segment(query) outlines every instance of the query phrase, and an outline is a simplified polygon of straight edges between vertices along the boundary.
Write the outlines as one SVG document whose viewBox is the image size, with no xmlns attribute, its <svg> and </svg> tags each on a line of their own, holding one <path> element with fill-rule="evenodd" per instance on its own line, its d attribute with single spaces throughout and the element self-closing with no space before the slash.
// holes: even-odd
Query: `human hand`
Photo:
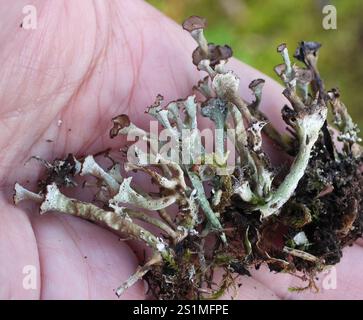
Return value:
<svg viewBox="0 0 363 320">
<path fill-rule="evenodd" d="M 110 141 L 108 134 L 112 117 L 126 112 L 137 125 L 148 128 L 148 117 L 144 115 L 145 107 L 153 102 L 156 94 L 162 93 L 167 101 L 187 96 L 191 88 L 202 76 L 191 63 L 191 53 L 196 45 L 180 27 L 140 0 L 102 1 L 32 1 L 38 12 L 38 27 L 34 30 L 21 30 L 22 9 L 26 2 L 19 0 L 6 4 L 7 11 L 1 12 L 0 49 L 1 68 L 0 79 L 0 182 L 1 189 L 0 209 L 0 298 L 28 299 L 32 298 L 53 299 L 102 299 L 117 298 L 112 289 L 116 288 L 133 273 L 139 261 L 130 246 L 108 231 L 88 222 L 60 214 L 53 214 L 40 217 L 35 207 L 30 204 L 14 207 L 11 197 L 14 182 L 35 181 L 39 173 L 38 166 L 24 165 L 30 156 L 36 155 L 49 160 L 71 153 L 76 155 L 89 154 L 111 147 L 119 147 L 120 141 Z M 357 267 L 363 260 L 362 249 L 360 244 L 346 250 L 343 260 L 336 268 L 337 290 L 324 290 L 319 294 L 304 292 L 299 294 L 287 292 L 294 279 L 288 275 L 274 275 L 265 269 L 252 272 L 252 278 L 242 277 L 237 299 L 319 298 L 362 298 L 363 278 Z M 279 109 L 284 103 L 280 86 L 257 71 L 233 59 L 228 65 L 241 77 L 241 95 L 249 100 L 248 85 L 253 79 L 261 77 L 267 79 L 262 107 L 273 123 L 282 128 Z M 35 290 L 26 290 L 23 286 L 23 268 L 28 265 L 35 266 L 37 285 Z M 144 299 L 144 287 L 139 283 L 124 293 L 123 298 Z"/>
</svg>

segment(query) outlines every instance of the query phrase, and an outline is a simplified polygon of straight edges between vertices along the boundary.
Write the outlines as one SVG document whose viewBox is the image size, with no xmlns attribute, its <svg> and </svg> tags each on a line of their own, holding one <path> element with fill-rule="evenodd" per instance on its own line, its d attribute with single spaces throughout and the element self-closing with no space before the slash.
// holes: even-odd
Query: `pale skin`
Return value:
<svg viewBox="0 0 363 320">
<path fill-rule="evenodd" d="M 111 124 L 110 119 L 117 114 L 127 113 L 135 123 L 147 129 L 149 119 L 143 114 L 146 106 L 151 104 L 158 93 L 162 93 L 167 101 L 187 96 L 192 86 L 204 75 L 197 72 L 191 62 L 191 53 L 195 44 L 188 34 L 179 26 L 140 0 L 100 1 L 32 1 L 38 11 L 38 26 L 36 30 L 25 30 L 19 27 L 23 17 L 22 9 L 28 2 L 24 0 L 11 1 L 1 0 L 0 27 L 0 184 L 1 188 L 0 205 L 0 299 L 117 299 L 113 291 L 132 274 L 140 261 L 127 242 L 120 242 L 117 236 L 95 225 L 72 217 L 51 214 L 39 217 L 37 207 L 27 204 L 15 208 L 11 201 L 13 182 L 36 181 L 41 168 L 33 163 L 23 166 L 30 155 L 37 155 L 49 160 L 71 152 L 77 155 L 90 154 L 107 148 L 121 146 L 122 140 L 110 141 L 108 134 Z M 237 299 L 334 298 L 363 298 L 363 278 L 360 267 L 363 262 L 363 251 L 360 243 L 345 250 L 345 257 L 336 268 L 337 286 L 335 290 L 322 289 L 320 293 L 289 293 L 287 288 L 299 282 L 287 275 L 273 275 L 264 268 L 253 272 L 253 278 L 242 278 Z M 285 102 L 281 95 L 282 87 L 250 67 L 234 60 L 229 65 L 241 77 L 241 96 L 251 100 L 248 83 L 260 77 L 267 79 L 262 104 L 262 108 L 279 128 L 283 127 L 278 111 Z M 23 267 L 35 266 L 36 289 L 25 290 L 23 286 Z M 139 283 L 126 292 L 123 298 L 140 299 L 145 298 L 143 284 Z M 34 189 L 34 184 L 24 184 Z M 323 275 L 318 283 L 328 275 Z M 229 298 L 233 291 L 224 297 Z"/>
</svg>

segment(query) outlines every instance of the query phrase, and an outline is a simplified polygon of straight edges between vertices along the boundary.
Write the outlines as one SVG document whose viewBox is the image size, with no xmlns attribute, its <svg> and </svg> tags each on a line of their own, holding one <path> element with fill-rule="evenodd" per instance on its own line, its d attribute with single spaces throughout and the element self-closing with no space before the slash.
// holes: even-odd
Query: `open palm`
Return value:
<svg viewBox="0 0 363 320">
<path fill-rule="evenodd" d="M 0 298 L 28 299 L 32 298 L 55 299 L 102 299 L 117 298 L 112 291 L 128 278 L 138 264 L 138 257 L 127 243 L 119 241 L 118 237 L 95 225 L 72 217 L 52 214 L 40 217 L 35 206 L 27 203 L 18 208 L 10 202 L 14 181 L 33 187 L 25 181 L 36 181 L 40 167 L 32 163 L 24 164 L 31 154 L 50 160 L 71 153 L 78 155 L 93 153 L 109 147 L 119 147 L 120 141 L 110 141 L 108 134 L 111 117 L 126 112 L 135 123 L 147 129 L 147 118 L 142 113 L 159 92 L 168 100 L 185 97 L 201 76 L 191 63 L 191 53 L 195 45 L 180 27 L 140 0 L 100 1 L 33 1 L 38 13 L 38 25 L 36 30 L 25 30 L 19 27 L 25 0 L 6 2 L 7 10 L 0 13 L 0 72 L 0 263 Z M 237 298 L 363 298 L 363 275 L 358 271 L 363 259 L 363 249 L 357 245 L 346 250 L 344 259 L 337 269 L 337 288 L 333 290 L 322 290 L 320 294 L 302 293 L 298 295 L 288 292 L 288 287 L 297 283 L 290 275 L 274 275 L 265 270 L 253 271 L 253 278 L 242 278 Z M 251 99 L 246 89 L 250 80 L 263 76 L 267 81 L 262 107 L 270 117 L 273 123 L 280 127 L 279 111 L 284 102 L 279 85 L 251 68 L 236 61 L 231 61 L 230 66 L 241 76 L 241 94 L 247 99 Z M 35 289 L 24 288 L 23 283 L 25 266 L 35 266 L 37 285 Z M 124 298 L 144 298 L 144 288 L 140 282 L 125 293 Z"/>
</svg>

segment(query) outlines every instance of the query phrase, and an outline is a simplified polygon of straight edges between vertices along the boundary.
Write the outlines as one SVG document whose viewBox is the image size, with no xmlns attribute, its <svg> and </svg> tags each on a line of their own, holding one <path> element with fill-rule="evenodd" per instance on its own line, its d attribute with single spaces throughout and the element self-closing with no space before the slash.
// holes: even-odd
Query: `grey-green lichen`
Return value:
<svg viewBox="0 0 363 320">
<path fill-rule="evenodd" d="M 195 40 L 198 46 L 192 54 L 193 62 L 199 70 L 207 74 L 194 88 L 194 95 L 164 105 L 162 96 L 158 95 L 155 101 L 145 112 L 167 131 L 169 140 L 162 140 L 157 134 L 137 127 L 127 115 L 119 115 L 112 119 L 111 139 L 123 135 L 139 138 L 138 142 L 127 149 L 127 161 L 122 165 L 115 160 L 110 168 L 104 170 L 91 154 L 81 159 L 69 154 L 65 160 L 56 160 L 52 163 L 37 158 L 47 168 L 47 177 L 41 181 L 39 192 L 32 192 L 16 183 L 14 201 L 17 206 L 24 199 L 40 203 L 40 212 L 58 211 L 98 223 L 121 236 L 139 240 L 152 249 L 152 256 L 145 265 L 138 268 L 133 276 L 115 291 L 119 296 L 142 277 L 148 281 L 150 293 L 159 298 L 170 299 L 217 298 L 234 282 L 233 273 L 249 275 L 248 267 L 266 262 L 273 270 L 293 273 L 300 270 L 309 278 L 309 287 L 314 287 L 313 275 L 325 266 L 339 261 L 342 247 L 350 243 L 362 234 L 363 225 L 362 200 L 362 149 L 360 145 L 359 131 L 341 100 L 337 88 L 326 92 L 317 67 L 319 44 L 315 42 L 300 42 L 294 56 L 302 65 L 292 64 L 286 44 L 277 46 L 284 62 L 274 68 L 286 88 L 282 93 L 291 105 L 282 107 L 282 115 L 288 127 L 288 133 L 279 133 L 260 109 L 265 79 L 255 79 L 249 86 L 255 98 L 249 103 L 239 96 L 239 77 L 225 65 L 232 54 L 231 47 L 209 44 L 204 35 L 205 20 L 194 15 L 184 22 L 183 27 Z M 273 166 L 263 148 L 264 136 L 268 136 L 283 151 L 294 157 L 285 175 L 281 176 Z M 79 177 L 86 178 L 83 187 L 96 187 L 95 203 L 83 202 L 63 195 L 61 188 L 76 187 Z M 198 115 L 208 118 L 211 122 L 214 150 L 209 150 L 206 142 L 202 143 Z M 150 178 L 154 188 L 152 193 L 134 182 L 130 172 L 141 172 Z M 338 140 L 344 144 L 340 149 L 334 141 L 327 119 L 329 106 L 332 110 Z M 225 272 L 221 283 L 213 288 L 213 270 L 223 268 Z M 162 234 L 157 234 L 139 225 L 138 220 L 157 228 Z M 97 183 L 90 183 L 86 177 L 93 177 Z M 126 174 L 121 174 L 121 166 Z"/>
</svg>

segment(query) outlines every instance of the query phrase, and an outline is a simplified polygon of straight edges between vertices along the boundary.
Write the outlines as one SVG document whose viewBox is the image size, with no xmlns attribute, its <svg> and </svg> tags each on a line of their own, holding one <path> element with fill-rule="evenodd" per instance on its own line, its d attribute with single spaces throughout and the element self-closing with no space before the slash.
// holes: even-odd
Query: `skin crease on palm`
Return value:
<svg viewBox="0 0 363 320">
<path fill-rule="evenodd" d="M 191 62 L 191 54 L 196 45 L 187 33 L 178 25 L 141 0 L 125 0 L 33 1 L 38 13 L 38 25 L 36 30 L 25 30 L 19 27 L 23 17 L 22 8 L 29 3 L 22 0 L 0 0 L 1 14 L 0 21 L 0 184 L 1 188 L 0 259 L 0 299 L 116 299 L 113 290 L 131 275 L 139 263 L 135 253 L 126 242 L 120 242 L 117 236 L 91 223 L 59 214 L 39 215 L 36 207 L 27 203 L 15 208 L 11 201 L 12 187 L 16 180 L 33 189 L 35 185 L 26 181 L 37 181 L 41 167 L 33 163 L 24 164 L 32 154 L 50 160 L 71 153 L 78 155 L 91 154 L 109 147 L 120 147 L 121 140 L 111 141 L 108 137 L 111 117 L 126 112 L 135 123 L 147 129 L 149 119 L 144 114 L 145 107 L 151 104 L 158 93 L 163 94 L 166 101 L 187 96 L 195 83 L 204 75 L 196 71 Z M 331 290 L 321 289 L 320 293 L 303 292 L 299 294 L 288 292 L 288 287 L 300 283 L 297 279 L 287 275 L 275 275 L 263 267 L 258 271 L 252 271 L 253 277 L 241 279 L 236 299 L 296 299 L 363 298 L 363 274 L 359 271 L 363 258 L 363 248 L 358 244 L 345 250 L 343 260 L 336 268 L 337 288 Z M 233 60 L 228 65 L 241 77 L 241 95 L 248 100 L 252 98 L 247 88 L 250 81 L 261 76 L 267 80 L 262 107 L 276 126 L 283 128 L 279 110 L 285 102 L 281 95 L 282 87 L 250 67 Z M 23 288 L 23 268 L 30 265 L 36 267 L 37 288 L 28 290 Z M 144 285 L 140 282 L 123 294 L 123 298 L 144 299 Z M 234 293 L 230 291 L 224 298 L 228 298 Z"/>
</svg>

